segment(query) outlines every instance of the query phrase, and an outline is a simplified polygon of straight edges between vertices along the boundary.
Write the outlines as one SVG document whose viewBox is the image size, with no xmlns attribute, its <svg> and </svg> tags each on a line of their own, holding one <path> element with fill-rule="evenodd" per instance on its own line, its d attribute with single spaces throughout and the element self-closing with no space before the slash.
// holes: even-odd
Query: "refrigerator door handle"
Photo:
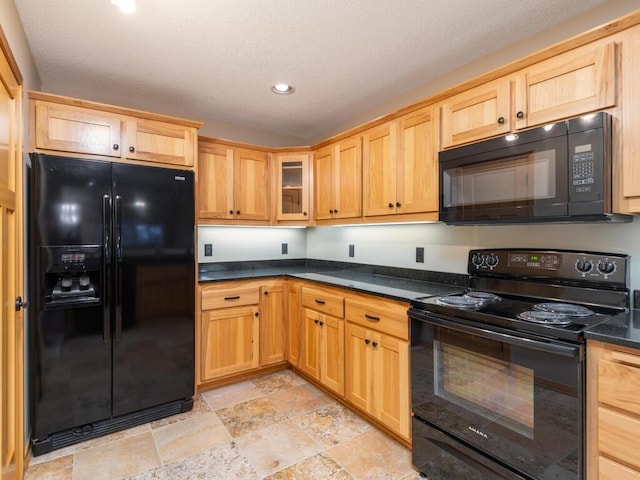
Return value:
<svg viewBox="0 0 640 480">
<path fill-rule="evenodd" d="M 111 250 L 111 195 L 104 195 L 102 204 L 103 228 L 103 262 L 102 269 L 103 295 L 103 337 L 104 343 L 109 343 L 111 334 L 110 327 L 111 322 L 110 309 L 110 272 Z"/>
<path fill-rule="evenodd" d="M 121 243 L 122 239 L 121 212 L 121 196 L 117 195 L 115 197 L 115 254 L 116 260 L 115 273 L 115 292 L 114 296 L 115 310 L 115 340 L 120 342 L 122 334 L 122 247 Z"/>
</svg>

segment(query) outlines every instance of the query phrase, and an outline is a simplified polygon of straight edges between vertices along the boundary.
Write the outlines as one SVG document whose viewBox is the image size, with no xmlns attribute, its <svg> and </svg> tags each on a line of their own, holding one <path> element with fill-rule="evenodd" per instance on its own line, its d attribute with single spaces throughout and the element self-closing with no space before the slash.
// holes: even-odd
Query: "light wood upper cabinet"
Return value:
<svg viewBox="0 0 640 480">
<path fill-rule="evenodd" d="M 215 219 L 266 221 L 270 220 L 269 171 L 268 156 L 266 152 L 234 147 L 201 139 L 199 143 L 198 194 L 198 217 L 205 222 Z"/>
<path fill-rule="evenodd" d="M 122 133 L 124 128 L 122 116 L 90 109 L 68 105 L 63 105 L 42 101 L 35 101 L 35 148 L 38 149 L 62 152 L 69 152 L 116 157 L 121 157 L 121 149 Z"/>
<path fill-rule="evenodd" d="M 535 64 L 513 74 L 465 91 L 442 102 L 442 147 L 446 148 L 502 134 L 519 129 L 528 128 L 611 107 L 616 104 L 616 44 L 612 41 L 586 45 Z"/>
<path fill-rule="evenodd" d="M 314 185 L 316 213 L 315 218 L 319 220 L 330 219 L 353 218 L 362 216 L 362 157 L 361 138 L 357 136 L 346 139 L 338 143 L 319 149 L 316 153 Z"/>
<path fill-rule="evenodd" d="M 127 123 L 127 140 L 125 153 L 128 158 L 137 160 L 158 162 L 189 167 L 194 167 L 195 149 L 197 139 L 195 130 L 184 126 L 145 119 L 129 119 Z"/>
<path fill-rule="evenodd" d="M 609 42 L 604 44 L 588 45 L 560 55 L 526 68 L 519 74 L 515 75 L 515 124 L 518 129 L 552 122 L 559 119 L 576 116 L 584 113 L 603 109 L 615 105 L 616 99 L 615 43 Z"/>
<path fill-rule="evenodd" d="M 442 147 L 446 148 L 509 132 L 511 128 L 510 118 L 511 92 L 509 78 L 502 78 L 471 89 L 449 98 L 442 103 L 442 123 L 441 127 Z"/>
<path fill-rule="evenodd" d="M 276 283 L 266 284 L 260 288 L 261 297 L 260 304 L 260 362 L 261 366 L 269 365 L 285 361 L 285 289 L 282 282 L 274 282 Z"/>
<path fill-rule="evenodd" d="M 293 153 L 289 154 L 279 153 L 276 156 L 275 166 L 276 184 L 275 188 L 276 204 L 276 220 L 309 221 L 311 217 L 310 212 L 310 153 Z"/>
<path fill-rule="evenodd" d="M 367 132 L 363 136 L 363 208 L 365 216 L 418 213 L 433 211 L 437 211 L 437 150 L 435 144 L 435 125 L 431 107 L 402 117 L 397 120 Z"/>
<path fill-rule="evenodd" d="M 197 129 L 200 123 L 101 104 L 36 92 L 30 92 L 32 121 L 30 147 L 32 151 L 52 152 L 56 154 L 71 154 L 96 156 L 118 161 L 140 161 L 186 168 L 194 168 L 197 145 Z"/>
</svg>

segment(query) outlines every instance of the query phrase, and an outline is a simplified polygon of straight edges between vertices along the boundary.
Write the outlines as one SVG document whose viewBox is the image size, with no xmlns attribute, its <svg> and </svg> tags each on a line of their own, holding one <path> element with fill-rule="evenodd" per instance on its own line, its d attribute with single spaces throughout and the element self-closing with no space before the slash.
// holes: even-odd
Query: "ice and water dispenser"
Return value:
<svg viewBox="0 0 640 480">
<path fill-rule="evenodd" d="M 102 269 L 102 247 L 98 245 L 75 246 L 46 246 L 40 247 L 41 275 L 45 309 L 58 308 L 65 308 L 100 303 L 101 299 Z"/>
</svg>

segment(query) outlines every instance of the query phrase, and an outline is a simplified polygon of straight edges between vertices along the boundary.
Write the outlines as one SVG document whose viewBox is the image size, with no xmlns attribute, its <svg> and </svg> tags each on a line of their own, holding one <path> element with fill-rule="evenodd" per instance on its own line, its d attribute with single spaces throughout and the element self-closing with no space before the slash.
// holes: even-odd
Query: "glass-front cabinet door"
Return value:
<svg viewBox="0 0 640 480">
<path fill-rule="evenodd" d="M 310 153 L 285 153 L 276 155 L 277 197 L 277 220 L 283 220 L 308 221 L 310 218 L 309 200 L 310 196 L 309 187 L 309 173 Z"/>
</svg>

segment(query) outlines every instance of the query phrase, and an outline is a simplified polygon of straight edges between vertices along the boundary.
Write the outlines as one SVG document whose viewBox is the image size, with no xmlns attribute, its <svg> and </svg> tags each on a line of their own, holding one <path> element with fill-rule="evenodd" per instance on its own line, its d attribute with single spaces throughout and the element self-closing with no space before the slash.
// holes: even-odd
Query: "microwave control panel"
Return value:
<svg viewBox="0 0 640 480">
<path fill-rule="evenodd" d="M 577 211 L 568 213 L 573 214 L 588 213 L 580 211 L 580 202 L 605 202 L 610 188 L 610 179 L 606 178 L 604 173 L 610 166 L 610 142 L 607 136 L 610 130 L 610 120 L 608 116 L 601 114 L 590 120 L 584 117 L 570 121 L 568 140 L 568 186 L 569 202 Z M 570 122 L 579 123 L 579 125 L 574 125 Z M 599 213 L 590 210 L 589 213 Z M 605 208 L 603 204 L 603 212 Z"/>
</svg>

